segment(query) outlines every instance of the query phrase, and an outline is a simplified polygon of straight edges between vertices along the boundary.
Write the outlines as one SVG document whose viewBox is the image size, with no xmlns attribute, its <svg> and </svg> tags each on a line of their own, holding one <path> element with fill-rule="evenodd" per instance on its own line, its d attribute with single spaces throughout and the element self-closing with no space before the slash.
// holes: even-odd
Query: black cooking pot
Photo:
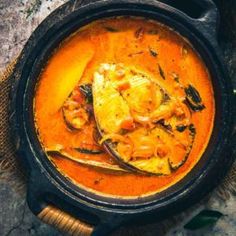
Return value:
<svg viewBox="0 0 236 236">
<path fill-rule="evenodd" d="M 59 8 L 43 21 L 29 39 L 20 56 L 12 76 L 14 82 L 12 86 L 10 120 L 18 153 L 25 168 L 29 175 L 27 197 L 29 206 L 32 212 L 51 224 L 57 224 L 61 228 L 59 220 L 55 220 L 48 212 L 41 214 L 48 205 L 52 205 L 54 209 L 61 209 L 60 214 L 67 212 L 70 219 L 81 219 L 82 226 L 87 222 L 95 235 L 105 235 L 120 225 L 142 222 L 142 223 L 160 220 L 186 208 L 200 200 L 216 186 L 225 174 L 232 162 L 230 143 L 233 127 L 232 99 L 233 93 L 230 80 L 223 66 L 216 39 L 218 15 L 217 8 L 211 0 L 174 1 L 168 1 L 172 6 L 153 0 L 116 0 L 90 1 L 90 3 L 75 0 L 67 3 Z M 101 18 L 120 15 L 141 16 L 161 22 L 172 28 L 188 39 L 202 57 L 210 72 L 216 101 L 216 114 L 213 131 L 209 144 L 200 161 L 185 178 L 166 190 L 150 196 L 141 198 L 125 199 L 111 198 L 100 196 L 80 188 L 72 183 L 56 170 L 43 151 L 34 125 L 33 106 L 34 93 L 39 74 L 52 52 L 62 40 L 80 27 L 90 22 Z M 45 218 L 48 213 L 51 217 L 48 221 Z M 85 233 L 82 228 L 80 232 Z"/>
</svg>

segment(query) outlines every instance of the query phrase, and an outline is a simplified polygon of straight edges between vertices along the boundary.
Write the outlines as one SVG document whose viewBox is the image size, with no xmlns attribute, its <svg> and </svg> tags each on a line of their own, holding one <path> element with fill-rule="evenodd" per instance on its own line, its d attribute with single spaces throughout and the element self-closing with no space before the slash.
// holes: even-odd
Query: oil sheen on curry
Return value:
<svg viewBox="0 0 236 236">
<path fill-rule="evenodd" d="M 215 110 L 213 89 L 208 71 L 203 61 L 193 48 L 190 43 L 173 30 L 161 24 L 143 18 L 122 17 L 98 20 L 82 28 L 66 39 L 55 51 L 42 71 L 36 91 L 35 102 L 35 120 L 41 142 L 49 158 L 60 172 L 74 183 L 82 187 L 101 194 L 123 197 L 129 197 L 142 196 L 162 191 L 179 181 L 194 167 L 201 157 L 208 143 L 212 130 Z"/>
</svg>

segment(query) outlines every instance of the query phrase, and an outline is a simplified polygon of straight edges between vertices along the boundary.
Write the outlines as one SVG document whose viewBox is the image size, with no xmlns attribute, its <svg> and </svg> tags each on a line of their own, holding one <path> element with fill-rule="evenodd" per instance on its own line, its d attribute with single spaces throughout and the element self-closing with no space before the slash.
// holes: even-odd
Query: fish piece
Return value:
<svg viewBox="0 0 236 236">
<path fill-rule="evenodd" d="M 92 88 L 93 94 L 93 102 L 95 119 L 99 125 L 99 130 L 106 134 L 119 133 L 121 130 L 121 124 L 126 120 L 131 117 L 130 111 L 128 106 L 124 99 L 120 94 L 115 88 L 113 83 L 107 79 L 106 79 L 104 75 L 95 71 L 93 84 Z"/>
<path fill-rule="evenodd" d="M 136 75 L 132 75 L 132 73 L 129 73 L 126 79 L 130 84 L 130 88 L 129 88 L 122 92 L 122 95 L 127 102 L 129 106 L 132 111 L 137 112 L 143 114 L 149 113 L 160 106 L 162 99 L 162 93 L 159 87 L 156 83 L 153 83 L 149 77 L 144 74 L 138 73 Z"/>
<path fill-rule="evenodd" d="M 147 160 L 140 160 L 130 161 L 129 164 L 141 171 L 144 172 L 148 173 L 146 174 L 164 175 L 168 175 L 171 173 L 171 169 L 168 160 L 168 158 L 153 157 Z"/>
<path fill-rule="evenodd" d="M 120 65 L 112 64 L 102 64 L 94 76 L 93 88 L 94 112 L 98 130 L 101 137 L 100 144 L 103 144 L 105 150 L 123 166 L 139 173 L 159 175 L 167 175 L 181 166 L 185 163 L 191 150 L 194 137 L 188 128 L 180 132 L 175 128 L 179 125 L 183 125 L 187 126 L 190 124 L 191 116 L 189 109 L 184 102 L 172 97 L 167 91 L 152 80 L 150 76 L 132 67 L 124 67 L 121 63 Z M 123 71 L 121 78 L 117 72 L 118 68 Z"/>
<path fill-rule="evenodd" d="M 85 70 L 88 64 L 92 59 L 94 55 L 94 50 L 89 43 L 86 42 L 82 43 L 81 41 L 81 51 L 78 57 L 79 58 L 73 58 L 68 66 L 68 68 L 70 64 L 70 69 L 66 69 L 66 74 L 62 73 L 60 74 L 56 73 L 56 67 L 55 70 L 55 74 L 56 78 L 55 87 L 52 87 L 49 92 L 50 93 L 51 105 L 51 112 L 53 113 L 59 111 L 63 104 L 70 94 L 71 92 L 79 82 L 82 77 Z"/>
</svg>

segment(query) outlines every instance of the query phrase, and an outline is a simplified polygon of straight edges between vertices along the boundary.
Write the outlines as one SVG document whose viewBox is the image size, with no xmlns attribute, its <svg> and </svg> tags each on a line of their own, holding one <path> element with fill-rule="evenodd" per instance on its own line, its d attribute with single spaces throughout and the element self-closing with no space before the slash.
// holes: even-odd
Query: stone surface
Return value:
<svg viewBox="0 0 236 236">
<path fill-rule="evenodd" d="M 57 7 L 66 2 L 66 0 L 0 0 L 0 71 L 3 71 L 7 64 L 18 55 L 31 33 L 44 18 Z M 219 199 L 214 192 L 206 206 L 202 205 L 196 210 L 186 217 L 181 224 L 169 232 L 169 236 L 227 236 L 232 236 L 236 235 L 236 196 L 231 196 L 226 202 Z M 62 235 L 54 229 L 42 223 L 32 214 L 28 208 L 25 200 L 25 196 L 18 193 L 3 180 L 0 180 L 0 236 L 16 236 L 20 235 L 25 236 L 30 235 L 47 236 Z M 234 85 L 236 88 L 236 0 L 230 0 L 224 1 L 222 0 L 217 1 L 221 9 L 222 19 L 220 29 L 219 40 L 223 53 L 224 59 L 228 67 L 231 78 L 234 80 Z M 205 207 L 212 209 L 221 211 L 224 215 L 217 223 L 214 227 L 208 228 L 195 232 L 184 230 L 182 226 L 195 214 Z M 158 235 L 158 229 L 151 225 L 148 232 L 143 233 L 144 236 Z"/>
</svg>

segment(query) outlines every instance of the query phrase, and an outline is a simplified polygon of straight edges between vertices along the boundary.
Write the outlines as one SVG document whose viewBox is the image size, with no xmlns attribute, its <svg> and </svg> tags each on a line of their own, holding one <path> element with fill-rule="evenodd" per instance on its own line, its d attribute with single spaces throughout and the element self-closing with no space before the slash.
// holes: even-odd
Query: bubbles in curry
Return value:
<svg viewBox="0 0 236 236">
<path fill-rule="evenodd" d="M 104 194 L 116 196 L 139 196 L 162 191 L 182 179 L 198 162 L 208 143 L 212 130 L 214 118 L 214 96 L 209 73 L 203 61 L 188 41 L 171 29 L 159 23 L 140 18 L 121 17 L 98 20 L 82 28 L 63 41 L 50 58 L 40 76 L 35 97 L 35 121 L 42 145 L 53 163 L 62 174 L 81 187 Z"/>
</svg>

